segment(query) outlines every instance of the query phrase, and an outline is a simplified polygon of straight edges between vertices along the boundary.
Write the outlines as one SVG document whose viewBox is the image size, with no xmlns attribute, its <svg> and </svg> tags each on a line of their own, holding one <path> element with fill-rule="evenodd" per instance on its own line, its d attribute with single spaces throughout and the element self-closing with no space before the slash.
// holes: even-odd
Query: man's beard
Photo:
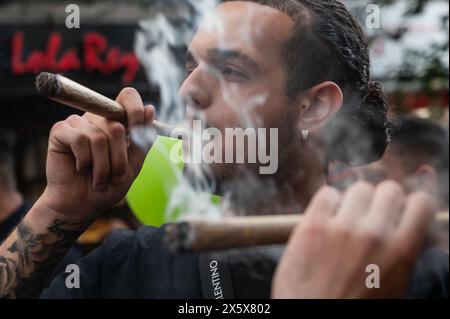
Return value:
<svg viewBox="0 0 450 319">
<path fill-rule="evenodd" d="M 279 171 L 272 175 L 260 175 L 261 163 L 251 164 L 224 163 L 220 164 L 186 164 L 184 174 L 190 184 L 196 190 L 222 196 L 229 204 L 234 212 L 240 214 L 269 214 L 298 212 L 300 208 L 294 203 L 286 201 L 286 205 L 281 205 L 282 198 L 296 197 L 289 188 L 289 179 L 295 178 L 298 171 L 298 156 L 300 139 L 297 139 L 296 118 L 286 110 L 279 114 L 277 119 L 273 120 L 271 125 L 279 129 L 278 144 Z M 264 212 L 264 207 L 273 208 L 271 212 Z M 289 104 L 284 108 L 289 109 Z"/>
<path fill-rule="evenodd" d="M 225 204 L 234 214 L 243 215 L 288 214 L 297 213 L 301 212 L 303 208 L 295 202 L 296 195 L 290 187 L 290 179 L 295 178 L 299 171 L 294 171 L 293 159 L 289 156 L 283 156 L 280 165 L 280 170 L 274 175 L 261 175 L 257 165 L 235 164 L 186 164 L 185 171 L 185 175 L 189 182 L 196 190 L 222 196 Z M 285 153 L 291 155 L 290 151 Z"/>
</svg>

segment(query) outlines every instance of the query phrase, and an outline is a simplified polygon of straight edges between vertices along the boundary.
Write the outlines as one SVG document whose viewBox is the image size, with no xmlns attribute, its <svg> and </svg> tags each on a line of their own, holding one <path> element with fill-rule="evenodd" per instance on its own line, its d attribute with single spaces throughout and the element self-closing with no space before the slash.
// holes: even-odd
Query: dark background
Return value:
<svg viewBox="0 0 450 319">
<path fill-rule="evenodd" d="M 49 100 L 37 93 L 34 86 L 36 73 L 29 72 L 21 75 L 13 74 L 12 65 L 12 40 L 15 33 L 20 32 L 24 34 L 24 44 L 21 61 L 26 61 L 33 52 L 46 50 L 48 39 L 55 32 L 61 35 L 62 42 L 57 55 L 58 60 L 70 49 L 74 47 L 81 62 L 81 68 L 77 71 L 67 72 L 63 74 L 109 97 L 114 99 L 123 87 L 131 86 L 137 89 L 147 103 L 155 103 L 159 100 L 157 91 L 151 88 L 141 67 L 132 83 L 123 80 L 124 69 L 108 74 L 103 74 L 98 71 L 87 71 L 84 65 L 83 37 L 88 33 L 93 32 L 104 37 L 108 42 L 108 48 L 117 47 L 124 53 L 133 53 L 134 37 L 137 25 L 129 25 L 85 25 L 80 29 L 68 29 L 64 27 L 55 27 L 39 25 L 0 25 L 0 127 L 13 130 L 17 135 L 16 158 L 17 162 L 16 169 L 20 188 L 25 194 L 36 197 L 45 181 L 45 155 L 48 133 L 52 125 L 72 114 L 77 113 L 75 110 Z M 55 72 L 59 70 L 45 69 L 41 71 Z M 99 57 L 105 59 L 106 54 L 102 53 Z"/>
</svg>

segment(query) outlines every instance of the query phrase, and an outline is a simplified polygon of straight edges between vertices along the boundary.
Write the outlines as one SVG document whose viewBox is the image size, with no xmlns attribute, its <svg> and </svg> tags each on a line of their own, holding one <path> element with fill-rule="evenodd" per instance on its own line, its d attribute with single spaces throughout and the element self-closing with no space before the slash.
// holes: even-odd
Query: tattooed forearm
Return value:
<svg viewBox="0 0 450 319">
<path fill-rule="evenodd" d="M 11 241 L 5 241 L 0 248 L 0 298 L 30 298 L 37 297 L 42 290 L 58 264 L 71 246 L 82 232 L 91 222 L 72 224 L 59 220 L 55 220 L 53 224 L 47 228 L 46 232 L 41 234 L 35 232 L 25 219 L 18 226 L 10 237 Z"/>
</svg>

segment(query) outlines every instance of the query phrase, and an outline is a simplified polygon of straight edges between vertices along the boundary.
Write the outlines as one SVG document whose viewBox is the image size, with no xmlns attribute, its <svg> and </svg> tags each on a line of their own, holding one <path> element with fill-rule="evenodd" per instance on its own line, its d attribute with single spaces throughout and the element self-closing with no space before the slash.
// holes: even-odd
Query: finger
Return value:
<svg viewBox="0 0 450 319">
<path fill-rule="evenodd" d="M 116 101 L 124 107 L 126 111 L 128 120 L 128 129 L 138 125 L 145 125 L 145 117 L 144 106 L 141 98 L 139 94 L 135 89 L 131 88 L 125 88 L 119 94 Z"/>
<path fill-rule="evenodd" d="M 145 125 L 150 125 L 153 123 L 155 116 L 155 109 L 153 105 L 148 105 L 144 107 L 145 117 Z"/>
<path fill-rule="evenodd" d="M 92 158 L 93 187 L 98 191 L 104 191 L 107 189 L 110 178 L 111 170 L 109 143 L 107 135 L 97 126 L 85 119 L 78 116 L 70 116 L 67 121 L 73 127 L 85 133 L 89 140 L 90 147 Z"/>
<path fill-rule="evenodd" d="M 153 122 L 155 115 L 155 108 L 151 105 L 149 105 L 144 108 L 145 116 L 145 125 L 137 127 L 131 128 L 131 133 L 129 137 L 129 145 L 137 151 L 143 152 L 147 153 L 156 139 L 156 133 L 151 126 Z M 142 139 L 146 143 L 133 143 L 132 136 L 136 137 L 139 141 L 141 138 L 142 134 Z"/>
<path fill-rule="evenodd" d="M 336 217 L 336 221 L 348 224 L 352 224 L 359 220 L 363 216 L 369 213 L 372 200 L 374 193 L 374 186 L 366 182 L 357 182 L 350 187 L 346 192 L 343 197 L 341 206 L 338 211 Z"/>
<path fill-rule="evenodd" d="M 399 184 L 393 181 L 385 181 L 378 185 L 375 191 L 367 220 L 367 225 L 378 233 L 384 233 L 392 230 L 394 225 L 396 225 L 403 211 L 406 198 L 403 187 Z"/>
<path fill-rule="evenodd" d="M 438 203 L 434 197 L 424 192 L 417 192 L 412 194 L 407 198 L 404 211 L 399 224 L 397 232 L 400 237 L 406 239 L 402 242 L 409 242 L 412 246 L 419 247 L 422 243 L 435 213 L 438 209 Z"/>
<path fill-rule="evenodd" d="M 306 220 L 313 221 L 320 221 L 328 219 L 333 217 L 341 201 L 342 196 L 335 188 L 328 186 L 324 186 L 315 195 L 306 211 L 305 216 Z"/>
<path fill-rule="evenodd" d="M 130 142 L 129 154 L 130 164 L 131 164 L 136 175 L 138 174 L 142 167 L 143 162 L 154 141 L 152 138 L 152 141 L 148 143 L 145 148 L 141 145 L 138 145 L 134 143 Z M 151 105 L 145 106 L 145 121 L 146 125 L 152 124 L 155 116 L 155 108 Z M 140 134 L 144 134 L 145 130 Z"/>
<path fill-rule="evenodd" d="M 56 151 L 60 152 L 71 151 L 76 161 L 76 169 L 78 173 L 84 174 L 88 172 L 92 160 L 89 141 L 88 137 L 81 131 L 76 129 L 72 127 L 66 122 L 60 122 L 54 125 L 51 135 L 55 142 L 59 144 L 60 149 L 56 150 Z"/>
<path fill-rule="evenodd" d="M 128 142 L 127 131 L 124 125 L 118 122 L 102 119 L 90 124 L 95 125 L 102 130 L 104 134 L 108 137 L 109 149 L 110 153 L 111 173 L 111 180 L 113 184 L 118 185 L 126 181 L 127 179 L 128 149 Z"/>
</svg>

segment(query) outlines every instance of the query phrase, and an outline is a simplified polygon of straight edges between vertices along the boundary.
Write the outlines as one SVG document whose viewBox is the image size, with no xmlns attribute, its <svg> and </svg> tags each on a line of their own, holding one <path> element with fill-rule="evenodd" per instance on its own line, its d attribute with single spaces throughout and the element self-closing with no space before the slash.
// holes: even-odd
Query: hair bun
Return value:
<svg viewBox="0 0 450 319">
<path fill-rule="evenodd" d="M 380 83 L 371 81 L 368 84 L 363 96 L 353 96 L 346 103 L 353 103 L 358 105 L 351 108 L 343 107 L 331 126 L 332 131 L 329 134 L 328 143 L 330 151 L 330 159 L 341 161 L 353 166 L 366 165 L 378 160 L 382 157 L 389 143 L 390 137 L 390 131 L 392 126 L 387 117 L 389 106 L 386 96 Z"/>
<path fill-rule="evenodd" d="M 370 81 L 368 84 L 367 89 L 367 93 L 365 97 L 363 99 L 363 104 L 369 105 L 377 105 L 385 109 L 385 110 L 387 114 L 388 109 L 388 105 L 387 98 L 383 91 L 382 85 L 378 82 L 374 81 Z"/>
</svg>

